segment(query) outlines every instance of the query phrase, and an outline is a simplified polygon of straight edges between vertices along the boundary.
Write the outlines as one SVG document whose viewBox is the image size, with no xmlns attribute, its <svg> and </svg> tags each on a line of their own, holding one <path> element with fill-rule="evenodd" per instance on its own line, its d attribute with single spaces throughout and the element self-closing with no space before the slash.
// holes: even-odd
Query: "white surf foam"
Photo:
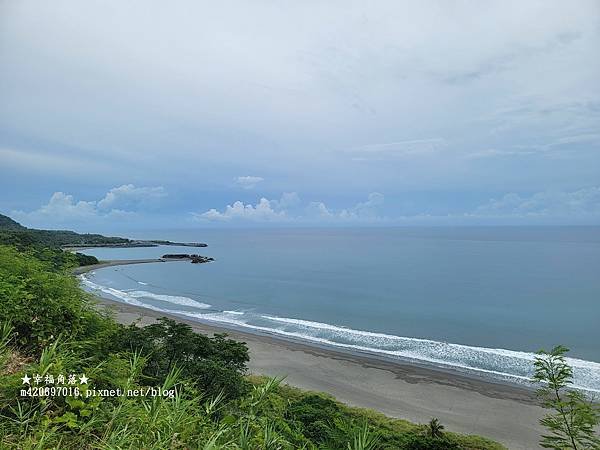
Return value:
<svg viewBox="0 0 600 450">
<path fill-rule="evenodd" d="M 126 293 L 135 298 L 146 298 L 153 299 L 166 302 L 168 303 L 204 309 L 210 308 L 212 306 L 205 303 L 199 302 L 188 297 L 170 295 L 158 294 L 147 291 L 130 291 Z"/>
<path fill-rule="evenodd" d="M 351 350 L 428 363 L 446 368 L 463 370 L 467 372 L 480 373 L 504 380 L 511 380 L 515 382 L 531 382 L 535 355 L 531 353 L 502 349 L 469 346 L 416 338 L 404 337 L 373 332 L 357 330 L 339 326 L 305 320 L 264 315 L 259 317 L 276 323 L 270 326 L 256 325 L 241 318 L 239 314 L 234 315 L 219 313 L 192 313 L 184 312 L 185 315 L 203 320 L 218 322 L 283 336 Z M 574 368 L 574 387 L 592 393 L 600 393 L 600 363 L 573 358 L 567 358 L 567 362 Z M 294 326 L 287 328 L 277 328 L 277 322 Z M 306 331 L 311 328 L 328 334 L 311 333 Z M 348 335 L 355 336 L 354 340 L 348 339 Z"/>
<path fill-rule="evenodd" d="M 130 304 L 137 306 L 152 306 L 137 300 L 145 298 L 162 301 L 167 303 L 203 309 L 211 308 L 211 305 L 194 300 L 188 297 L 158 294 L 147 291 L 124 291 L 109 287 L 103 286 L 93 282 L 83 275 L 80 278 L 83 284 L 91 289 L 100 291 L 111 295 Z M 160 311 L 169 312 L 172 310 L 163 310 L 159 308 Z"/>
<path fill-rule="evenodd" d="M 533 371 L 534 353 L 495 348 L 477 347 L 418 338 L 406 337 L 355 329 L 307 320 L 266 315 L 256 315 L 239 311 L 229 310 L 215 313 L 167 310 L 137 300 L 147 298 L 204 309 L 211 306 L 185 297 L 156 294 L 145 291 L 136 291 L 126 292 L 96 284 L 81 275 L 82 282 L 89 287 L 109 294 L 130 304 L 168 313 L 175 313 L 202 320 L 217 322 L 335 347 L 428 363 L 442 367 L 484 374 L 497 378 L 519 382 L 530 382 Z M 600 363 L 573 358 L 567 358 L 567 362 L 573 367 L 574 377 L 574 387 L 589 392 L 600 393 Z"/>
<path fill-rule="evenodd" d="M 298 319 L 265 315 L 261 317 L 286 326 L 283 330 L 275 331 L 286 334 L 299 335 L 338 346 L 432 363 L 448 367 L 455 367 L 471 371 L 487 373 L 520 380 L 530 380 L 533 372 L 533 362 L 536 355 L 532 353 L 495 348 L 478 347 L 416 338 L 398 336 L 354 329 L 323 323 Z M 600 363 L 574 358 L 566 358 L 567 362 L 573 367 L 575 387 L 589 391 L 600 393 Z"/>
</svg>

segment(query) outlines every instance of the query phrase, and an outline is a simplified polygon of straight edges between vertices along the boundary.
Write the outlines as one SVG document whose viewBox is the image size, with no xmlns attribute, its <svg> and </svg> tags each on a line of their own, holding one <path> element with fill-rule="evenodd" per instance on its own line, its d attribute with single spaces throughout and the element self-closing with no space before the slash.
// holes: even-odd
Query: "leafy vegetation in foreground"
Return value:
<svg viewBox="0 0 600 450">
<path fill-rule="evenodd" d="M 540 443 L 543 448 L 562 449 L 600 449 L 600 439 L 595 435 L 595 430 L 600 423 L 600 411 L 599 406 L 585 398 L 581 392 L 569 388 L 572 383 L 573 373 L 572 369 L 566 362 L 565 355 L 569 350 L 562 346 L 557 346 L 549 352 L 539 351 L 535 361 L 535 372 L 534 379 L 542 384 L 537 394 L 542 398 L 545 407 L 555 411 L 539 421 L 550 432 L 542 436 Z"/>
<path fill-rule="evenodd" d="M 500 445 L 483 438 L 443 432 L 438 423 L 424 426 L 389 418 L 373 411 L 346 407 L 325 394 L 306 392 L 281 384 L 281 380 L 246 376 L 248 351 L 245 345 L 221 335 L 209 337 L 194 333 L 189 326 L 166 319 L 145 327 L 119 325 L 111 317 L 96 310 L 69 271 L 71 264 L 45 257 L 42 253 L 0 245 L 0 448 L 45 449 L 314 449 L 502 449 Z M 60 374 L 87 374 L 89 385 L 77 383 L 82 396 L 30 397 L 20 395 L 25 374 L 55 375 Z M 122 396 L 92 395 L 94 389 L 119 389 L 123 391 L 157 387 L 172 396 Z"/>
</svg>

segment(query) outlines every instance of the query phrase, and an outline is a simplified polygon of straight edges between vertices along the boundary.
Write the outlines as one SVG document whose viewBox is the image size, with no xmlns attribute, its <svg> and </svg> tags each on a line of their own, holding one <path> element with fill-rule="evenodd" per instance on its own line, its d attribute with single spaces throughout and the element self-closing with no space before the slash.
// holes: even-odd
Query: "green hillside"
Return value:
<svg viewBox="0 0 600 450">
<path fill-rule="evenodd" d="M 20 224 L 9 217 L 4 215 L 0 214 L 0 230 L 25 230 L 26 228 Z"/>
<path fill-rule="evenodd" d="M 37 258 L 48 262 L 55 267 L 68 266 L 81 266 L 99 263 L 97 258 L 79 253 L 64 252 L 61 247 L 70 245 L 105 244 L 129 242 L 129 239 L 108 237 L 97 234 L 80 234 L 72 231 L 56 230 L 40 230 L 27 228 L 7 216 L 0 214 L 0 244 L 14 247 L 19 251 L 33 254 Z"/>
<path fill-rule="evenodd" d="M 0 243 L 29 246 L 30 245 L 40 245 L 52 247 L 71 246 L 77 246 L 109 244 L 123 244 L 132 241 L 128 239 L 119 237 L 109 237 L 98 234 L 82 234 L 66 230 L 47 230 L 31 229 L 23 226 L 9 217 L 4 215 L 0 214 Z"/>
</svg>

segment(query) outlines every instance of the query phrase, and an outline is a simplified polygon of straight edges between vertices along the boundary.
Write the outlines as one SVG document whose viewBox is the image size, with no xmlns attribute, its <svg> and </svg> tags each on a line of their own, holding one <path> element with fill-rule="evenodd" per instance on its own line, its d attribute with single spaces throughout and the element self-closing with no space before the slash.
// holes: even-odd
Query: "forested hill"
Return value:
<svg viewBox="0 0 600 450">
<path fill-rule="evenodd" d="M 26 228 L 20 224 L 9 217 L 4 215 L 0 214 L 0 230 L 25 230 Z"/>
<path fill-rule="evenodd" d="M 98 234 L 82 234 L 66 230 L 44 230 L 32 229 L 25 227 L 7 216 L 0 214 L 0 243 L 22 247 L 39 245 L 50 247 L 100 245 L 127 244 L 133 241 L 129 239 L 118 237 L 108 237 Z"/>
<path fill-rule="evenodd" d="M 176 242 L 165 240 L 135 240 L 119 237 L 111 237 L 98 234 L 82 233 L 66 230 L 42 230 L 29 228 L 25 227 L 7 216 L 0 214 L 0 244 L 12 245 L 19 248 L 37 246 L 56 248 L 91 247 L 153 247 L 161 245 L 174 246 L 199 247 L 206 247 L 208 244 L 195 242 Z"/>
</svg>

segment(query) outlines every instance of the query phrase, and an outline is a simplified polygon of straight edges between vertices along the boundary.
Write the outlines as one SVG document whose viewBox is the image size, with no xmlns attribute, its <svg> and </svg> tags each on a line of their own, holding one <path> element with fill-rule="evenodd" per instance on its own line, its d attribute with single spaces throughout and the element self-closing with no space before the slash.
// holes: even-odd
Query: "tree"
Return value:
<svg viewBox="0 0 600 450">
<path fill-rule="evenodd" d="M 143 374 L 157 383 L 161 383 L 175 366 L 180 367 L 184 376 L 192 381 L 208 395 L 216 395 L 223 391 L 231 398 L 240 397 L 248 387 L 243 378 L 249 358 L 247 346 L 243 343 L 228 339 L 225 334 L 216 334 L 210 337 L 197 333 L 188 325 L 163 317 L 156 323 L 141 328 L 133 325 L 119 329 L 109 344 L 109 352 L 130 351 L 139 351 L 147 360 Z"/>
<path fill-rule="evenodd" d="M 567 363 L 564 355 L 569 351 L 564 346 L 557 346 L 548 353 L 541 350 L 535 358 L 534 366 L 535 372 L 533 379 L 541 384 L 538 393 L 543 402 L 544 407 L 553 409 L 555 413 L 547 415 L 539 421 L 550 433 L 542 436 L 540 443 L 542 447 L 560 450 L 565 449 L 600 449 L 600 440 L 595 434 L 594 429 L 600 422 L 600 413 L 597 406 L 586 400 L 582 393 L 571 388 L 573 375 L 572 369 Z"/>
<path fill-rule="evenodd" d="M 443 435 L 443 431 L 444 427 L 439 421 L 437 418 L 432 418 L 427 425 L 427 429 L 426 433 L 428 437 L 435 438 L 441 438 Z"/>
</svg>

